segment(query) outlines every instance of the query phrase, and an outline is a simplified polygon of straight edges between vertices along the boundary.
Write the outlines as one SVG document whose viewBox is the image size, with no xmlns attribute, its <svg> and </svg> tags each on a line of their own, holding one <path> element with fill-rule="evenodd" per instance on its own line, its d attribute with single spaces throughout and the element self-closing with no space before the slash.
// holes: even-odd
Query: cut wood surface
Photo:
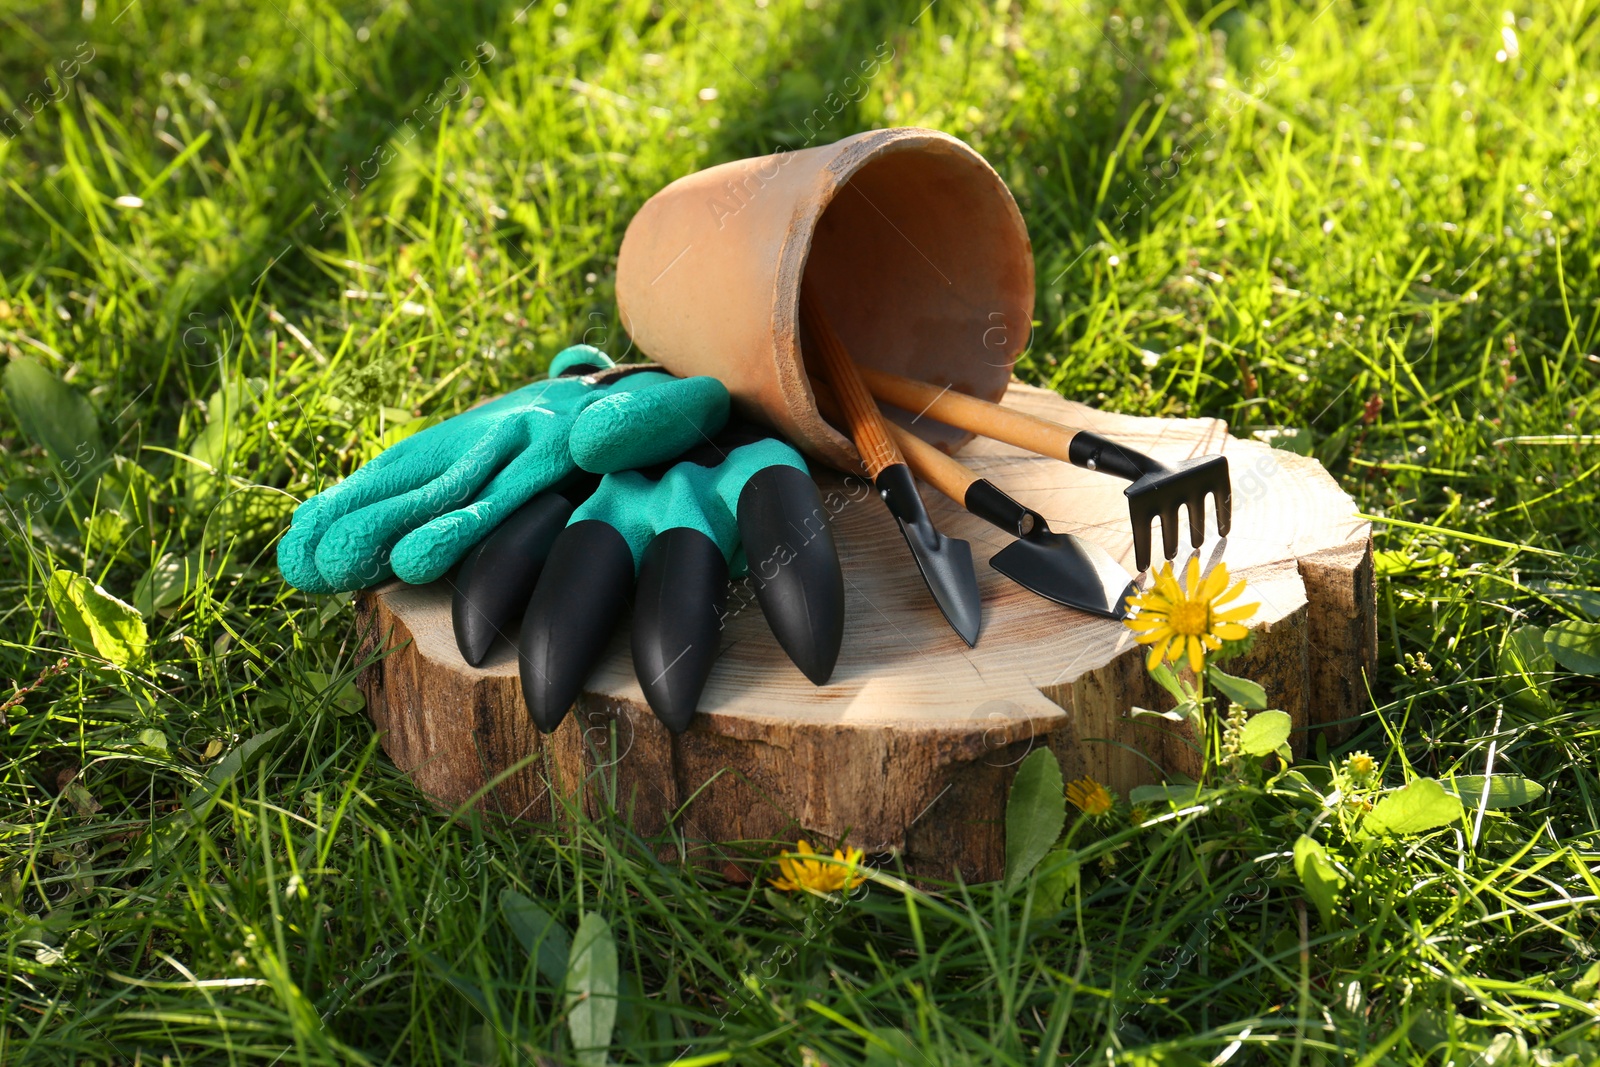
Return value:
<svg viewBox="0 0 1600 1067">
<path fill-rule="evenodd" d="M 830 685 L 814 688 L 776 646 L 747 583 L 734 584 L 719 657 L 691 729 L 675 738 L 653 718 L 635 679 L 623 625 L 570 717 L 548 738 L 536 734 L 521 700 L 513 642 L 501 641 L 479 669 L 463 663 L 451 634 L 449 578 L 421 588 L 390 582 L 358 597 L 358 615 L 369 650 L 392 650 L 360 679 L 386 752 L 427 793 L 446 808 L 469 803 L 509 818 L 547 819 L 564 802 L 615 803 L 643 834 L 657 833 L 672 818 L 691 842 L 813 837 L 901 855 L 911 872 L 930 877 L 995 878 L 1004 866 L 1004 800 L 1017 764 L 1033 747 L 1049 746 L 1069 779 L 1087 774 L 1121 792 L 1172 773 L 1197 773 L 1197 758 L 1183 733 L 1161 718 L 1129 718 L 1130 707 L 1171 707 L 1143 668 L 1143 652 L 1121 624 L 1071 611 L 1027 592 L 988 567 L 988 558 L 1011 539 L 924 486 L 924 496 L 940 530 L 971 542 L 984 598 L 979 646 L 968 649 L 935 607 L 889 514 L 863 478 L 824 471 L 817 475 L 842 556 L 848 597 L 844 648 Z M 1339 731 L 1363 710 L 1376 647 L 1370 528 L 1322 466 L 1311 459 L 1231 436 L 1217 419 L 1145 419 L 1098 411 L 1016 382 L 1004 402 L 1022 411 L 1101 433 L 1168 462 L 1219 451 L 1231 458 L 1233 531 L 1221 540 L 1208 504 L 1204 566 L 1223 560 L 1258 603 L 1255 647 L 1229 670 L 1259 680 L 1296 723 L 1298 748 L 1314 727 Z M 1047 517 L 1053 529 L 1094 540 L 1132 570 L 1133 550 L 1122 481 L 979 438 L 959 453 L 969 467 Z"/>
</svg>

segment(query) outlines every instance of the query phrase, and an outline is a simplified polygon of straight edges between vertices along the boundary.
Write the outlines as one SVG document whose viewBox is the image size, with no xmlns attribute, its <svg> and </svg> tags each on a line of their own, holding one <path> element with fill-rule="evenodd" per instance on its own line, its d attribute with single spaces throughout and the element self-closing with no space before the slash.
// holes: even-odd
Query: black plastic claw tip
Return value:
<svg viewBox="0 0 1600 1067">
<path fill-rule="evenodd" d="M 757 472 L 742 489 L 737 508 L 738 524 L 758 602 L 779 645 L 813 685 L 824 685 L 829 681 L 839 655 L 844 629 L 844 582 L 836 543 L 816 484 L 808 474 L 788 465 L 776 465 Z"/>
<path fill-rule="evenodd" d="M 682 527 L 660 533 L 647 547 L 641 562 L 632 628 L 632 649 L 636 675 L 653 712 L 673 733 L 681 733 L 690 725 L 719 648 L 721 622 L 727 601 L 728 575 L 726 560 L 713 540 L 699 530 Z"/>
<path fill-rule="evenodd" d="M 452 608 L 453 629 L 459 651 L 467 663 L 476 666 L 484 659 L 498 635 L 510 627 L 526 608 L 552 546 L 572 513 L 573 503 L 555 492 L 538 496 L 518 509 L 467 555 L 456 577 Z"/>
<path fill-rule="evenodd" d="M 603 652 L 620 616 L 625 612 L 634 576 L 633 556 L 621 534 L 605 522 L 585 520 L 566 527 L 556 539 L 524 617 L 519 645 L 520 677 L 525 700 L 535 725 L 545 734 L 556 730 Z"/>
</svg>

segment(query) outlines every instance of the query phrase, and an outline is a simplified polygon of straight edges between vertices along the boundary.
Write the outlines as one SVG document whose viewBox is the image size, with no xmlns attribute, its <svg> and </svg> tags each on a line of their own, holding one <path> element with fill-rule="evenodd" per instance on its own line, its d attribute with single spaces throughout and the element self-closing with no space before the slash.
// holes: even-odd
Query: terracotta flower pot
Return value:
<svg viewBox="0 0 1600 1067">
<path fill-rule="evenodd" d="M 799 329 L 798 294 L 804 277 L 858 362 L 996 400 L 1004 393 L 1015 360 L 1028 341 L 1035 288 L 1031 247 L 1021 215 L 1005 184 L 981 156 L 956 138 L 928 129 L 899 128 L 860 133 L 830 145 L 727 163 L 680 178 L 653 196 L 629 224 L 620 252 L 616 294 L 623 323 L 640 350 L 680 375 L 710 374 L 726 382 L 741 409 L 780 430 L 813 458 L 847 470 L 860 464 L 853 445 L 819 415 L 808 380 Z M 939 443 L 953 450 L 968 438 L 949 433 Z"/>
</svg>

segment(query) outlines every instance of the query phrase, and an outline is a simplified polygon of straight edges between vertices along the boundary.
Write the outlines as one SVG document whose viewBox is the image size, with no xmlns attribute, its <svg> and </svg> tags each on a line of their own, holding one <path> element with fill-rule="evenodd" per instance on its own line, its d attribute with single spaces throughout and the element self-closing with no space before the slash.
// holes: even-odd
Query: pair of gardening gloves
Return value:
<svg viewBox="0 0 1600 1067">
<path fill-rule="evenodd" d="M 439 579 L 456 566 L 453 622 L 458 648 L 476 666 L 520 615 L 519 664 L 524 697 L 538 729 L 553 732 L 576 699 L 633 595 L 633 657 L 638 680 L 653 711 L 675 733 L 689 726 L 717 653 L 730 579 L 751 574 L 758 602 L 780 645 L 814 684 L 825 684 L 837 658 L 842 630 L 843 584 L 838 557 L 815 484 L 796 450 L 749 423 L 729 423 L 729 395 L 713 377 L 676 378 L 649 365 L 617 366 L 599 350 L 582 344 L 562 351 L 551 363 L 550 376 L 397 442 L 339 484 L 299 505 L 278 548 L 278 565 L 287 582 L 308 593 L 361 589 L 392 577 L 419 584 Z"/>
</svg>

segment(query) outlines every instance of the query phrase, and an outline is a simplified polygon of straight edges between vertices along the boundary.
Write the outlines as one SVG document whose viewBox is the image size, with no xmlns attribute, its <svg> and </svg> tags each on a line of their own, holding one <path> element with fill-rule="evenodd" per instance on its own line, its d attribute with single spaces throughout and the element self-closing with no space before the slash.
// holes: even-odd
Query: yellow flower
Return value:
<svg viewBox="0 0 1600 1067">
<path fill-rule="evenodd" d="M 1092 816 L 1102 815 L 1110 811 L 1113 806 L 1112 796 L 1106 788 L 1092 778 L 1086 776 L 1068 784 L 1066 788 L 1066 799 L 1086 814 Z"/>
<path fill-rule="evenodd" d="M 773 886 L 786 892 L 804 890 L 823 893 L 852 889 L 866 878 L 856 871 L 865 856 L 861 849 L 851 848 L 846 852 L 835 848 L 832 857 L 836 864 L 808 858 L 818 856 L 805 839 L 797 841 L 797 852 L 780 854 L 779 861 L 782 877 L 769 880 Z"/>
<path fill-rule="evenodd" d="M 1205 651 L 1219 649 L 1224 640 L 1241 640 L 1249 633 L 1241 622 L 1253 614 L 1259 605 L 1255 603 L 1219 610 L 1221 606 L 1239 596 L 1246 589 L 1243 580 L 1229 589 L 1227 566 L 1219 563 L 1202 581 L 1198 558 L 1191 558 L 1181 587 L 1168 561 L 1154 576 L 1154 586 L 1147 592 L 1129 597 L 1129 606 L 1138 612 L 1125 620 L 1125 625 L 1136 633 L 1136 642 L 1150 646 L 1147 668 L 1154 671 L 1165 659 L 1178 663 L 1186 654 L 1189 667 L 1197 673 L 1204 668 Z"/>
</svg>

